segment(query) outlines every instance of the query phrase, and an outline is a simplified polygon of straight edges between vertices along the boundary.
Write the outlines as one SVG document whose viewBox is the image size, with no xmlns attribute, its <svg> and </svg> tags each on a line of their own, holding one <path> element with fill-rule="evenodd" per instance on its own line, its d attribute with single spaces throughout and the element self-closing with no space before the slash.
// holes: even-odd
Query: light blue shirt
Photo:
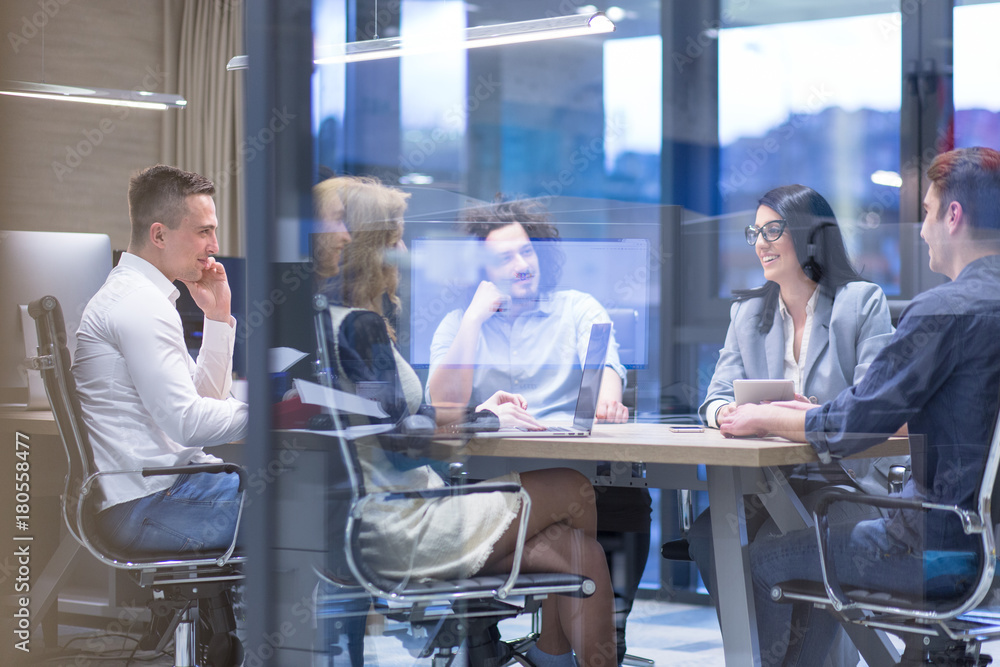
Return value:
<svg viewBox="0 0 1000 667">
<path fill-rule="evenodd" d="M 593 296 L 574 290 L 559 290 L 540 297 L 537 307 L 514 318 L 499 312 L 483 324 L 476 351 L 471 405 L 479 405 L 499 389 L 521 394 L 526 398 L 529 412 L 536 417 L 571 418 L 574 412 L 592 325 L 611 321 L 607 311 Z M 435 332 L 431 343 L 430 374 L 435 372 L 454 340 L 464 311 L 456 310 L 447 314 Z M 625 370 L 619 360 L 617 343 L 612 334 L 605 365 L 613 369 L 622 379 L 624 387 Z"/>
</svg>

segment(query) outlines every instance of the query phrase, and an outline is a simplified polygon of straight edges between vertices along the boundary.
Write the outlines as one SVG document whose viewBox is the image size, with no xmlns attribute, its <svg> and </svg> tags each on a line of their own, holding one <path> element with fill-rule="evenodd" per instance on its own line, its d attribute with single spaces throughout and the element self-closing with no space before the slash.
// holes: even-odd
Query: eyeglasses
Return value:
<svg viewBox="0 0 1000 667">
<path fill-rule="evenodd" d="M 775 220 L 764 224 L 759 228 L 752 224 L 745 229 L 745 235 L 748 245 L 754 246 L 757 240 L 758 236 L 762 234 L 765 240 L 770 243 L 778 240 L 782 235 L 786 228 L 787 224 L 786 220 Z"/>
</svg>

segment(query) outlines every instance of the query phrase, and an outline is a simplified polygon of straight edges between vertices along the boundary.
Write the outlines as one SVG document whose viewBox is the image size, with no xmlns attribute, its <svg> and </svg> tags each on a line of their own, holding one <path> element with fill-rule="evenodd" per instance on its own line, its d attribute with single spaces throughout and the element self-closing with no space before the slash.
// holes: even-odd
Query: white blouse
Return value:
<svg viewBox="0 0 1000 667">
<path fill-rule="evenodd" d="M 815 289 L 806 304 L 806 318 L 800 346 L 798 360 L 794 354 L 794 324 L 793 319 L 783 300 L 779 295 L 779 313 L 782 319 L 785 341 L 784 366 L 784 379 L 791 379 L 794 384 L 794 392 L 803 394 L 805 367 L 812 329 L 812 321 L 818 296 L 818 289 Z"/>
</svg>

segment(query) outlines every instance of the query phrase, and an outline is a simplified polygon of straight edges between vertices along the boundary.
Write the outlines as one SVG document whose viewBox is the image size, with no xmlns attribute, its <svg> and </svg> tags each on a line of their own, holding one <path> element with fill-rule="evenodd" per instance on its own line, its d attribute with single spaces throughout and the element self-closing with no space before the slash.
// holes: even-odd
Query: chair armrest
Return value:
<svg viewBox="0 0 1000 667">
<path fill-rule="evenodd" d="M 140 474 L 144 477 L 182 474 L 203 473 L 236 473 L 240 479 L 238 491 L 242 493 L 246 487 L 247 473 L 243 467 L 232 463 L 210 463 L 208 464 L 198 464 L 179 466 L 155 467 L 143 468 Z"/>
<path fill-rule="evenodd" d="M 818 544 L 823 583 L 835 609 L 842 612 L 855 606 L 844 593 L 834 568 L 827 566 L 832 560 L 830 551 L 828 509 L 834 502 L 846 502 L 890 509 L 902 509 L 926 511 L 935 510 L 955 513 L 962 522 L 964 531 L 969 535 L 984 532 L 978 514 L 963 509 L 957 506 L 926 502 L 913 499 L 885 496 L 878 496 L 834 489 L 827 489 L 820 492 L 813 513 Z"/>
<path fill-rule="evenodd" d="M 979 516 L 976 512 L 953 505 L 934 503 L 907 498 L 874 495 L 831 489 L 825 489 L 818 494 L 818 499 L 813 512 L 817 520 L 821 517 L 825 518 L 829 506 L 836 502 L 846 502 L 890 509 L 928 510 L 945 511 L 954 513 L 962 523 L 964 532 L 969 535 L 978 534 L 989 528 L 981 521 Z"/>
<path fill-rule="evenodd" d="M 880 496 L 834 489 L 824 489 L 818 494 L 818 500 L 814 509 L 814 514 L 825 516 L 830 505 L 836 502 L 848 502 L 885 508 L 906 509 L 927 509 L 929 504 L 918 500 L 889 496 Z"/>
<path fill-rule="evenodd" d="M 484 493 L 500 492 L 505 493 L 518 493 L 522 487 L 514 483 L 497 483 L 481 484 L 441 487 L 434 489 L 395 491 L 380 493 L 374 493 L 370 495 L 381 500 L 389 501 L 420 498 L 425 499 Z"/>
<path fill-rule="evenodd" d="M 240 495 L 240 505 L 236 523 L 236 528 L 231 543 L 222 556 L 215 560 L 220 567 L 230 560 L 235 550 L 246 494 L 247 472 L 241 465 L 223 462 L 221 463 L 193 464 L 178 466 L 150 467 L 137 470 L 123 470 L 101 471 L 92 474 L 81 484 L 81 497 L 89 494 L 91 486 L 98 478 L 109 475 L 136 474 L 146 477 L 197 473 L 203 472 L 212 474 L 225 473 L 236 473 L 240 479 L 237 491 Z M 77 526 L 83 526 L 83 502 L 77 504 Z M 88 549 L 97 556 L 101 558 L 87 540 L 86 545 Z"/>
</svg>

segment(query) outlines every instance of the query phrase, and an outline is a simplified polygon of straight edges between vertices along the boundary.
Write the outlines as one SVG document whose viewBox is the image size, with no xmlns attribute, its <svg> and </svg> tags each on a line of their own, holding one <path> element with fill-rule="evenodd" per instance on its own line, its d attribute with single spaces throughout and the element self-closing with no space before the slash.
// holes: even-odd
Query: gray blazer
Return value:
<svg viewBox="0 0 1000 667">
<path fill-rule="evenodd" d="M 813 316 L 804 374 L 803 394 L 817 398 L 820 403 L 830 400 L 860 380 L 879 351 L 888 344 L 894 331 L 885 295 L 877 285 L 857 280 L 839 287 L 832 299 L 826 291 L 820 291 Z M 766 335 L 760 334 L 758 327 L 763 298 L 756 298 L 733 303 L 731 310 L 731 320 L 724 345 L 704 402 L 698 411 L 705 420 L 707 405 L 716 400 L 734 401 L 733 380 L 741 378 L 756 379 L 780 379 L 784 377 L 785 339 L 780 317 L 776 315 L 774 325 Z M 865 491 L 886 493 L 886 481 L 889 464 L 904 463 L 905 457 L 876 460 L 877 471 L 857 470 L 868 467 L 861 461 L 852 461 L 844 469 Z M 876 479 L 864 479 L 874 472 Z"/>
</svg>

